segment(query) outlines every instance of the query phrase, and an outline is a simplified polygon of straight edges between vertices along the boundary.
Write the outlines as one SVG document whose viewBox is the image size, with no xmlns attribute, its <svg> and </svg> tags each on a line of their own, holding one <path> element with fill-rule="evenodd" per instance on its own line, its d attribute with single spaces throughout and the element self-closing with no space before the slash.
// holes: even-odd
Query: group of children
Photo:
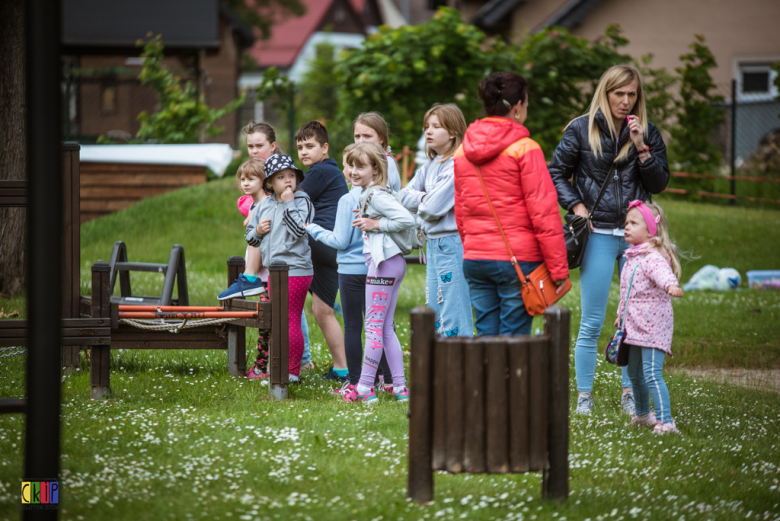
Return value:
<svg viewBox="0 0 780 521">
<path fill-rule="evenodd" d="M 298 382 L 302 365 L 309 363 L 306 318 L 302 311 L 307 292 L 312 294 L 314 315 L 329 347 L 333 363 L 323 378 L 343 382 L 334 392 L 346 402 L 376 402 L 378 390 L 392 394 L 398 401 L 410 400 L 404 373 L 403 354 L 393 320 L 400 286 L 406 274 L 404 255 L 425 239 L 427 253 L 426 304 L 435 311 L 437 334 L 444 336 L 473 336 L 473 322 L 468 285 L 463 273 L 463 250 L 455 218 L 454 155 L 466 133 L 466 121 L 456 105 L 434 105 L 423 118 L 428 158 L 403 190 L 397 165 L 389 152 L 387 123 L 376 113 L 363 113 L 353 122 L 354 142 L 343 150 L 343 174 L 330 156 L 327 129 L 317 121 L 305 123 L 295 136 L 299 160 L 309 169 L 305 175 L 277 146 L 272 126 L 251 122 L 245 129 L 250 159 L 241 165 L 236 176 L 245 195 L 237 203 L 245 218 L 246 270 L 219 298 L 258 295 L 264 300 L 269 265 L 281 261 L 289 267 L 289 381 Z M 668 391 L 662 377 L 663 354 L 670 354 L 673 323 L 670 296 L 683 296 L 678 284 L 679 264 L 660 206 L 635 200 L 626 219 L 626 241 L 633 245 L 626 254 L 628 261 L 622 271 L 620 316 L 624 317 L 626 358 L 636 398 L 634 426 L 657 425 L 648 401 L 652 394 L 663 432 L 676 432 L 671 415 Z M 268 333 L 260 331 L 257 359 L 246 375 L 251 379 L 268 378 Z M 333 311 L 340 292 L 345 330 L 343 334 Z"/>
</svg>

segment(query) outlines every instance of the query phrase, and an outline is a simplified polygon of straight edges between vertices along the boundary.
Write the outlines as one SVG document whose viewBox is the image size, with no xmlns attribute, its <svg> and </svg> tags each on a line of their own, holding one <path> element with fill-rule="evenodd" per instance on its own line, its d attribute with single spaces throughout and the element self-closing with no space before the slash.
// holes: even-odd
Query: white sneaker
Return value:
<svg viewBox="0 0 780 521">
<path fill-rule="evenodd" d="M 634 415 L 635 411 L 635 402 L 633 392 L 629 391 L 622 395 L 621 403 L 622 409 L 624 414 Z"/>
<path fill-rule="evenodd" d="M 594 406 L 594 401 L 591 395 L 587 394 L 588 395 L 579 395 L 576 408 L 575 413 L 581 415 L 590 415 L 591 411 Z"/>
</svg>

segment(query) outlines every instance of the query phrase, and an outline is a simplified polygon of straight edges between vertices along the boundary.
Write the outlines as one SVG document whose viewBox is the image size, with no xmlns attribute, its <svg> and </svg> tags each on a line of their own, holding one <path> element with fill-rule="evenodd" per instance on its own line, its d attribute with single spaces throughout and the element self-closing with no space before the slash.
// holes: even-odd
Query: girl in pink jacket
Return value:
<svg viewBox="0 0 780 521">
<path fill-rule="evenodd" d="M 673 332 L 673 313 L 671 297 L 683 297 L 683 291 L 679 286 L 678 280 L 681 270 L 674 243 L 670 240 L 666 221 L 662 210 L 658 205 L 635 200 L 630 203 L 625 226 L 625 241 L 633 246 L 624 253 L 627 260 L 622 271 L 620 284 L 621 298 L 615 326 L 624 315 L 625 340 L 619 351 L 628 350 L 628 373 L 634 392 L 636 406 L 631 425 L 642 426 L 653 426 L 657 434 L 679 433 L 672 418 L 668 388 L 663 378 L 662 369 L 665 356 L 670 355 Z M 650 398 L 651 394 L 658 418 L 650 411 Z"/>
</svg>

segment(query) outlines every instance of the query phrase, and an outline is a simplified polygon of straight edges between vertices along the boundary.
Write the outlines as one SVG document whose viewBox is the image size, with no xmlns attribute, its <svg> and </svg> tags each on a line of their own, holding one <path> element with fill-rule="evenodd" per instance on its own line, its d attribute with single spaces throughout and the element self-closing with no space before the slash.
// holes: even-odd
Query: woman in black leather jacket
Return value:
<svg viewBox="0 0 780 521">
<path fill-rule="evenodd" d="M 594 403 L 591 395 L 598 352 L 597 343 L 604 323 L 608 298 L 616 260 L 620 272 L 625 261 L 623 254 L 628 247 L 622 235 L 629 201 L 637 199 L 646 201 L 666 188 L 669 178 L 665 144 L 657 128 L 647 121 L 641 77 L 636 69 L 627 65 L 616 65 L 605 72 L 596 88 L 588 114 L 574 120 L 569 124 L 549 166 L 558 195 L 559 204 L 571 213 L 585 217 L 592 211 L 591 234 L 580 267 L 582 316 L 575 351 L 575 371 L 579 395 L 576 413 L 589 415 Z M 626 368 L 622 368 L 623 395 L 622 402 L 623 412 L 634 413 L 634 400 Z M 598 206 L 594 208 L 601 186 L 606 182 L 606 190 Z"/>
</svg>

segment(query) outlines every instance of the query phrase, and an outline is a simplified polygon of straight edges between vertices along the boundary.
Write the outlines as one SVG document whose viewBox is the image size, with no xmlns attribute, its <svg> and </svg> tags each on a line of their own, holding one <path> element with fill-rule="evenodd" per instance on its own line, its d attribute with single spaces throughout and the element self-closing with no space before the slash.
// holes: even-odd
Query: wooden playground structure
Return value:
<svg viewBox="0 0 780 521">
<path fill-rule="evenodd" d="M 246 371 L 246 327 L 271 330 L 271 394 L 278 399 L 287 398 L 288 366 L 287 266 L 281 263 L 270 268 L 271 302 L 229 299 L 220 307 L 189 306 L 183 247 L 173 246 L 168 264 L 128 262 L 126 245 L 120 241 L 116 243 L 109 262 L 98 261 L 92 265 L 91 295 L 80 296 L 80 208 L 79 144 L 65 143 L 62 148 L 63 197 L 62 290 L 61 366 L 67 373 L 79 368 L 81 349 L 90 349 L 91 398 L 107 397 L 110 392 L 110 349 L 211 349 L 226 350 L 228 354 L 228 373 L 242 379 Z M 158 297 L 138 297 L 131 294 L 129 271 L 150 271 L 165 275 L 162 295 Z M 28 320 L 0 320 L 0 347 L 28 345 Z M 29 204 L 27 181 L 0 181 L 0 205 L 24 207 Z M 232 256 L 227 262 L 227 284 L 232 283 L 244 269 L 244 258 Z M 25 412 L 25 402 L 19 399 L 0 399 L 0 412 Z M 111 296 L 117 279 L 120 284 L 120 296 Z M 179 294 L 174 298 L 174 283 Z"/>
</svg>

